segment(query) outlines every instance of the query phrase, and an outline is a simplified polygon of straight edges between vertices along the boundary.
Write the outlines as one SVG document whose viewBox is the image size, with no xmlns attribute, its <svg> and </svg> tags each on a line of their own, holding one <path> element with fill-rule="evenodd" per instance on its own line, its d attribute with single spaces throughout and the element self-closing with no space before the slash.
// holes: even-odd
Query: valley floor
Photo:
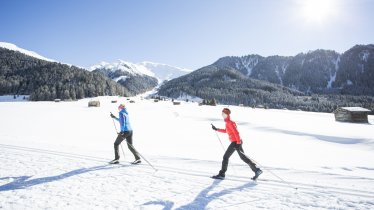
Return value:
<svg viewBox="0 0 374 210">
<path fill-rule="evenodd" d="M 244 142 L 243 146 L 246 154 L 258 162 L 264 172 L 256 183 L 250 180 L 254 173 L 234 154 L 231 158 L 226 180 L 221 181 L 208 178 L 217 173 L 220 168 L 223 151 L 216 135 L 210 126 L 210 122 L 219 127 L 224 127 L 220 112 L 224 106 L 211 107 L 199 106 L 194 103 L 183 103 L 179 106 L 173 106 L 171 102 L 155 102 L 134 97 L 135 104 L 126 103 L 126 99 L 118 100 L 127 104 L 134 130 L 134 145 L 159 171 L 154 170 L 144 161 L 139 165 L 130 165 L 134 158 L 124 145 L 125 157 L 121 157 L 121 164 L 117 165 L 106 164 L 113 158 L 113 143 L 116 137 L 115 128 L 108 112 L 116 112 L 116 104 L 110 103 L 112 97 L 101 97 L 101 108 L 87 108 L 88 99 L 72 102 L 4 102 L 0 103 L 0 209 L 370 209 L 374 208 L 374 151 L 374 118 L 370 116 L 370 124 L 355 124 L 335 122 L 332 114 L 314 113 L 278 110 L 266 110 L 232 106 L 232 119 L 237 122 L 239 130 Z M 219 138 L 226 148 L 229 143 L 225 134 L 218 134 Z"/>
</svg>

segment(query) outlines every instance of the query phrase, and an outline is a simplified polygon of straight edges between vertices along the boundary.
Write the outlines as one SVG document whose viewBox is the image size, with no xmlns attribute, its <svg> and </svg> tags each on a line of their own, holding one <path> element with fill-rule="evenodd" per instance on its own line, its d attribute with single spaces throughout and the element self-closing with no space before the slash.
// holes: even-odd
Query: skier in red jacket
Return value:
<svg viewBox="0 0 374 210">
<path fill-rule="evenodd" d="M 231 112 L 228 108 L 224 108 L 222 111 L 222 115 L 226 124 L 226 125 L 225 129 L 219 129 L 212 125 L 212 129 L 219 132 L 226 133 L 229 135 L 229 139 L 231 143 L 227 149 L 223 157 L 222 166 L 221 170 L 220 170 L 218 175 L 212 176 L 212 178 L 219 179 L 224 179 L 225 177 L 225 173 L 227 170 L 229 160 L 230 156 L 234 153 L 235 149 L 237 151 L 241 159 L 250 166 L 250 167 L 255 174 L 255 176 L 251 179 L 256 180 L 261 173 L 263 173 L 261 169 L 256 167 L 255 163 L 252 162 L 244 153 L 244 151 L 242 147 L 242 141 L 238 132 L 236 123 L 231 120 L 230 117 Z"/>
</svg>

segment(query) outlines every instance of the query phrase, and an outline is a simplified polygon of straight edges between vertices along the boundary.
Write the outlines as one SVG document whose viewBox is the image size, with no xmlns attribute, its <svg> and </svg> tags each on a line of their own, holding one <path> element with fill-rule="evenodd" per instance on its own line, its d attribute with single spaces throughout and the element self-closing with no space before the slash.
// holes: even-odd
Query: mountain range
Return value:
<svg viewBox="0 0 374 210">
<path fill-rule="evenodd" d="M 317 50 L 304 53 L 300 53 L 295 56 L 273 56 L 265 57 L 258 55 L 250 55 L 239 57 L 232 56 L 222 57 L 212 64 L 193 71 L 168 65 L 149 62 L 144 62 L 136 64 L 121 60 L 111 63 L 103 62 L 85 69 L 70 65 L 62 64 L 31 51 L 23 49 L 9 43 L 0 42 L 0 95 L 30 95 L 30 100 L 77 99 L 102 95 L 115 95 L 132 96 L 152 89 L 159 85 L 158 94 L 164 96 L 179 98 L 217 99 L 219 103 L 228 104 L 241 104 L 251 106 L 264 105 L 271 108 L 279 108 L 300 109 L 310 111 L 325 111 L 329 112 L 340 106 L 361 106 L 374 110 L 374 45 L 356 45 L 342 54 L 329 50 Z"/>
<path fill-rule="evenodd" d="M 374 95 L 374 45 L 357 45 L 342 54 L 329 50 L 317 50 L 306 53 L 301 53 L 294 56 L 275 56 L 263 57 L 259 55 L 249 55 L 241 57 L 225 57 L 221 58 L 212 65 L 221 68 L 229 67 L 235 69 L 249 78 L 262 80 L 288 87 L 306 93 L 329 93 L 333 92 L 341 94 L 366 95 Z"/>
<path fill-rule="evenodd" d="M 151 90 L 164 81 L 172 79 L 191 72 L 191 70 L 175 67 L 169 65 L 150 62 L 143 62 L 136 64 L 120 60 L 113 63 L 102 62 L 86 69 L 66 64 L 62 64 L 52 59 L 42 56 L 35 52 L 23 49 L 13 44 L 4 42 L 0 42 L 1 63 L 2 61 L 1 73 L 3 77 L 0 79 L 2 90 L 0 94 L 22 94 L 31 95 L 31 100 L 52 100 L 56 97 L 64 99 L 76 99 L 75 91 L 71 94 L 60 94 L 60 91 L 51 90 L 51 87 L 45 88 L 37 94 L 32 94 L 35 89 L 40 89 L 43 82 L 36 83 L 28 79 L 34 77 L 25 74 L 34 74 L 34 71 L 29 70 L 20 72 L 19 70 L 29 69 L 31 65 L 36 72 L 45 69 L 45 65 L 53 65 L 53 68 L 65 69 L 67 71 L 73 69 L 86 70 L 85 74 L 90 75 L 97 75 L 98 73 L 106 78 L 109 78 L 124 87 L 119 95 L 136 95 Z M 57 82 L 61 79 L 55 77 L 52 72 L 45 71 L 41 74 L 52 74 L 44 76 L 47 78 L 53 77 Z M 74 80 L 75 76 L 73 76 L 68 80 L 63 80 L 67 83 Z M 26 79 L 28 84 L 34 84 L 25 88 L 24 86 Z M 78 98 L 83 95 L 87 97 L 93 94 L 79 94 Z M 39 97 L 34 97 L 37 95 L 44 95 Z M 49 90 L 53 93 L 48 95 Z M 22 78 L 13 79 L 20 76 Z M 90 90 L 91 93 L 96 91 Z M 53 81 L 46 81 L 47 83 Z M 22 63 L 22 65 L 17 64 Z"/>
<path fill-rule="evenodd" d="M 159 95 L 176 98 L 187 96 L 209 99 L 213 98 L 224 104 L 242 104 L 252 106 L 256 106 L 260 104 L 273 108 L 303 109 L 309 111 L 323 111 L 330 112 L 339 106 L 362 106 L 373 109 L 374 105 L 373 97 L 374 93 L 374 45 L 357 45 L 342 54 L 329 50 L 319 50 L 302 53 L 292 56 L 273 56 L 265 57 L 258 55 L 250 55 L 239 57 L 229 56 L 218 59 L 215 63 L 201 68 L 187 75 L 166 82 L 159 89 Z"/>
</svg>

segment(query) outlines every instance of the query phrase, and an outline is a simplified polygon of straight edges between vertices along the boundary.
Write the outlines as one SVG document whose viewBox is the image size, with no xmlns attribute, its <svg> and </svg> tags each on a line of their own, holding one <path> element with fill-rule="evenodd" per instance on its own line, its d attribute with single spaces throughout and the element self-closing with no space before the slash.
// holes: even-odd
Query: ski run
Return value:
<svg viewBox="0 0 374 210">
<path fill-rule="evenodd" d="M 211 127 L 211 123 L 220 128 L 224 127 L 221 111 L 225 106 L 199 106 L 195 103 L 182 102 L 178 107 L 169 101 L 156 102 L 138 97 L 130 98 L 136 102 L 130 104 L 126 98 L 108 97 L 99 97 L 102 106 L 93 108 L 86 106 L 91 98 L 72 102 L 0 102 L 0 209 L 186 209 L 374 209 L 374 117 L 369 115 L 369 124 L 356 124 L 335 122 L 333 113 L 318 113 L 297 111 L 254 109 L 245 107 L 229 106 L 232 112 L 231 117 L 237 124 L 243 143 L 245 154 L 258 163 L 263 172 L 256 182 L 251 180 L 254 174 L 248 166 L 240 160 L 236 152 L 231 156 L 225 180 L 217 180 L 209 178 L 218 173 L 224 152 L 217 137 L 220 138 L 225 148 L 230 144 L 227 134 L 220 133 L 216 134 Z M 125 103 L 130 117 L 133 130 L 133 145 L 158 171 L 154 170 L 144 159 L 139 165 L 131 165 L 135 158 L 123 142 L 124 158 L 120 147 L 120 164 L 107 164 L 114 158 L 113 145 L 117 135 L 109 112 L 118 113 L 117 107 L 119 103 Z M 118 103 L 110 102 L 118 99 Z"/>
</svg>

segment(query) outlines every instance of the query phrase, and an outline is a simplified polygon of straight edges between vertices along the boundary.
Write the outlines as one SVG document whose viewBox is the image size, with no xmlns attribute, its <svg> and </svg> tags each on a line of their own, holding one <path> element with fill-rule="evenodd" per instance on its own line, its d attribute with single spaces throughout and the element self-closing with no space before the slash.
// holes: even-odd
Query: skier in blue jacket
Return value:
<svg viewBox="0 0 374 210">
<path fill-rule="evenodd" d="M 118 108 L 119 112 L 119 116 L 118 118 L 111 113 L 110 116 L 118 121 L 119 121 L 121 130 L 116 139 L 114 143 L 114 145 L 115 159 L 109 162 L 112 164 L 118 164 L 120 156 L 119 155 L 119 146 L 123 140 L 127 139 L 126 140 L 129 149 L 133 154 L 135 158 L 135 161 L 131 163 L 133 164 L 137 164 L 141 163 L 140 157 L 139 156 L 133 146 L 132 143 L 133 130 L 132 130 L 129 119 L 129 115 L 126 109 L 124 104 L 120 104 Z"/>
</svg>

